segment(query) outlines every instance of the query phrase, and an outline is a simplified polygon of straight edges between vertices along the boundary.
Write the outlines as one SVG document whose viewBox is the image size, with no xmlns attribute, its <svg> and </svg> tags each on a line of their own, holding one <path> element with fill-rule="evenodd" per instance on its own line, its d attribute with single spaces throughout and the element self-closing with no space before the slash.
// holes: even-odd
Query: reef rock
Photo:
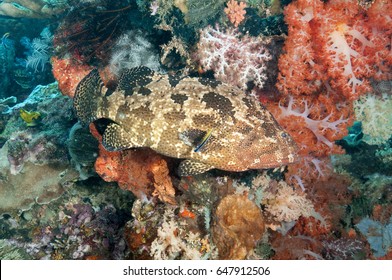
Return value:
<svg viewBox="0 0 392 280">
<path fill-rule="evenodd" d="M 63 187 L 80 177 L 71 165 L 66 144 L 70 129 L 76 120 L 72 108 L 72 101 L 60 93 L 56 83 L 45 86 L 37 86 L 25 101 L 9 108 L 5 113 L 7 119 L 5 128 L 0 134 L 0 213 L 20 212 L 31 207 L 35 203 L 45 203 L 57 198 L 63 193 Z M 33 126 L 21 117 L 20 112 L 37 112 L 41 117 Z"/>
</svg>

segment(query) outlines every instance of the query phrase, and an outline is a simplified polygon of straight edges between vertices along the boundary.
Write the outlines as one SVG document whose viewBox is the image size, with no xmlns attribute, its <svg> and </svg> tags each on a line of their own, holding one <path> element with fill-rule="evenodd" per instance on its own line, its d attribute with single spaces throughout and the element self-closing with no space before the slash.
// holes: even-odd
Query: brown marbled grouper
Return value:
<svg viewBox="0 0 392 280">
<path fill-rule="evenodd" d="M 179 176 L 200 174 L 214 168 L 229 171 L 243 171 L 251 169 L 261 169 L 278 167 L 296 161 L 297 146 L 289 135 L 280 127 L 273 117 L 254 97 L 245 95 L 240 89 L 211 79 L 171 76 L 157 73 L 145 67 L 139 67 L 127 70 L 122 74 L 117 88 L 113 91 L 104 86 L 97 70 L 93 70 L 78 84 L 73 102 L 78 118 L 82 124 L 87 125 L 92 122 L 106 120 L 102 143 L 107 150 L 114 151 L 140 147 L 148 147 L 163 155 L 183 159 L 179 167 Z"/>
</svg>

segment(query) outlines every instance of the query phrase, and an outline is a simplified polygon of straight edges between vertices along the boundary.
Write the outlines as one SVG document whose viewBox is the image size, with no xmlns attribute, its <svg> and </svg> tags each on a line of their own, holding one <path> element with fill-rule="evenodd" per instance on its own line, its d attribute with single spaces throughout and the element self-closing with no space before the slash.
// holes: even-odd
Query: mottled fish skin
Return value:
<svg viewBox="0 0 392 280">
<path fill-rule="evenodd" d="M 250 169 L 261 169 L 278 167 L 297 161 L 297 147 L 292 139 L 278 124 L 270 113 L 253 97 L 245 95 L 240 89 L 209 79 L 188 77 L 180 78 L 156 73 L 144 66 L 126 71 L 120 79 L 118 88 L 110 93 L 103 85 L 96 70 L 85 77 L 78 86 L 75 96 L 74 105 L 80 121 L 85 124 L 104 118 L 114 122 L 105 130 L 103 144 L 109 150 L 119 150 L 136 147 L 148 147 L 166 156 L 186 159 L 219 169 L 230 171 L 244 171 Z M 201 150 L 195 152 L 195 146 L 211 130 L 211 134 Z"/>
</svg>

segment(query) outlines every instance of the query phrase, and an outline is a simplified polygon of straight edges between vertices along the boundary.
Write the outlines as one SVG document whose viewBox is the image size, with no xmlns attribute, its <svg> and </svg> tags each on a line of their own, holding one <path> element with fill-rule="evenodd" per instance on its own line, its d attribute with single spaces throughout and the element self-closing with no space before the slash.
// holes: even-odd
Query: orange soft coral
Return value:
<svg viewBox="0 0 392 280">
<path fill-rule="evenodd" d="M 238 4 L 238 2 L 234 0 L 230 0 L 227 4 L 227 8 L 224 9 L 224 11 L 227 15 L 231 23 L 233 23 L 235 27 L 239 27 L 237 26 L 244 20 L 246 12 L 245 10 L 246 6 L 246 3 L 240 2 Z"/>
<path fill-rule="evenodd" d="M 325 3 L 320 0 L 297 0 L 288 5 L 285 9 L 285 20 L 288 25 L 288 36 L 285 43 L 284 52 L 279 59 L 279 73 L 277 87 L 282 94 L 278 105 L 272 103 L 266 104 L 280 124 L 290 133 L 300 148 L 301 162 L 289 167 L 290 178 L 295 178 L 297 182 L 319 178 L 328 171 L 327 164 L 329 155 L 344 152 L 341 148 L 335 145 L 335 141 L 343 138 L 347 133 L 347 129 L 353 122 L 352 102 L 370 89 L 370 78 L 383 79 L 390 77 L 392 63 L 390 42 L 392 31 L 392 9 L 387 9 L 379 15 L 384 0 L 377 0 L 368 11 L 363 10 L 355 0 L 331 0 Z"/>
<path fill-rule="evenodd" d="M 352 103 L 343 100 L 332 91 L 327 94 L 294 96 L 283 97 L 278 105 L 268 102 L 267 107 L 273 114 L 280 124 L 293 138 L 298 145 L 299 149 L 298 153 L 301 158 L 299 162 L 288 166 L 288 171 L 285 176 L 289 183 L 293 183 L 304 188 L 307 183 L 315 179 L 320 180 L 331 172 L 329 155 L 344 153 L 343 149 L 339 146 L 335 144 L 335 141 L 343 138 L 347 133 L 347 128 L 352 125 L 353 121 Z"/>
<path fill-rule="evenodd" d="M 96 161 L 95 166 L 96 171 L 106 182 L 117 182 L 121 188 L 132 192 L 139 198 L 150 196 L 158 197 L 162 201 L 172 204 L 176 204 L 174 197 L 175 193 L 171 180 L 167 163 L 163 157 L 149 149 L 128 150 L 113 152 L 106 151 L 101 143 L 99 146 L 99 156 Z M 90 129 L 93 135 L 101 142 L 101 137 L 93 125 L 91 125 Z"/>
<path fill-rule="evenodd" d="M 324 84 L 328 84 L 336 91 L 346 99 L 354 100 L 369 89 L 369 79 L 373 77 L 382 76 L 379 72 L 384 72 L 391 68 L 391 60 L 385 52 L 390 52 L 390 32 L 391 26 L 390 19 L 392 15 L 391 9 L 386 9 L 381 12 L 387 14 L 383 17 L 377 16 L 380 1 L 376 1 L 373 7 L 369 9 L 368 14 L 364 12 L 355 0 L 332 0 L 324 3 L 320 0 L 298 0 L 288 5 L 285 11 L 285 19 L 289 27 L 289 34 L 284 47 L 285 52 L 279 60 L 279 66 L 280 72 L 277 86 L 283 93 L 300 95 L 314 93 L 320 90 Z"/>
<path fill-rule="evenodd" d="M 353 122 L 352 106 L 348 103 L 343 101 L 339 102 L 335 102 L 331 95 L 307 96 L 291 96 L 282 99 L 279 105 L 267 104 L 268 108 L 279 122 L 290 134 L 299 146 L 300 149 L 299 154 L 303 156 L 316 156 L 320 157 L 329 155 L 332 153 L 342 153 L 341 148 L 335 145 L 334 141 L 339 140 L 347 134 L 347 129 Z"/>
</svg>

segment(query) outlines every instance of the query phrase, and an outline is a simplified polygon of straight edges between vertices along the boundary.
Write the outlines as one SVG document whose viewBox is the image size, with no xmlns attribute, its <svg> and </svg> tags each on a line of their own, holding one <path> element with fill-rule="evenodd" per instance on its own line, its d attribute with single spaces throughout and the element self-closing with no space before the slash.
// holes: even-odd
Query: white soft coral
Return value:
<svg viewBox="0 0 392 280">
<path fill-rule="evenodd" d="M 220 31 L 219 28 L 215 29 L 209 26 L 201 31 L 200 40 L 198 44 L 198 57 L 203 68 L 207 70 L 213 70 L 215 78 L 226 83 L 237 86 L 243 89 L 247 89 L 247 83 L 253 81 L 256 86 L 262 88 L 267 77 L 265 73 L 266 69 L 266 63 L 271 57 L 261 38 L 251 37 L 247 35 L 240 37 L 240 34 L 234 29 L 228 29 L 224 32 Z"/>
<path fill-rule="evenodd" d="M 384 93 L 380 96 L 369 93 L 365 95 L 360 97 L 360 99 L 355 102 L 354 105 L 355 114 L 357 119 L 362 122 L 362 130 L 365 135 L 364 139 L 366 143 L 373 144 L 382 144 L 392 136 L 392 97 L 390 94 Z"/>
<path fill-rule="evenodd" d="M 202 255 L 199 249 L 201 239 L 198 233 L 185 232 L 182 226 L 178 224 L 175 218 L 174 209 L 169 209 L 165 211 L 162 225 L 158 229 L 157 234 L 157 238 L 152 242 L 150 255 L 156 260 L 169 259 L 176 259 L 180 258 L 185 259 L 201 259 Z"/>
</svg>

